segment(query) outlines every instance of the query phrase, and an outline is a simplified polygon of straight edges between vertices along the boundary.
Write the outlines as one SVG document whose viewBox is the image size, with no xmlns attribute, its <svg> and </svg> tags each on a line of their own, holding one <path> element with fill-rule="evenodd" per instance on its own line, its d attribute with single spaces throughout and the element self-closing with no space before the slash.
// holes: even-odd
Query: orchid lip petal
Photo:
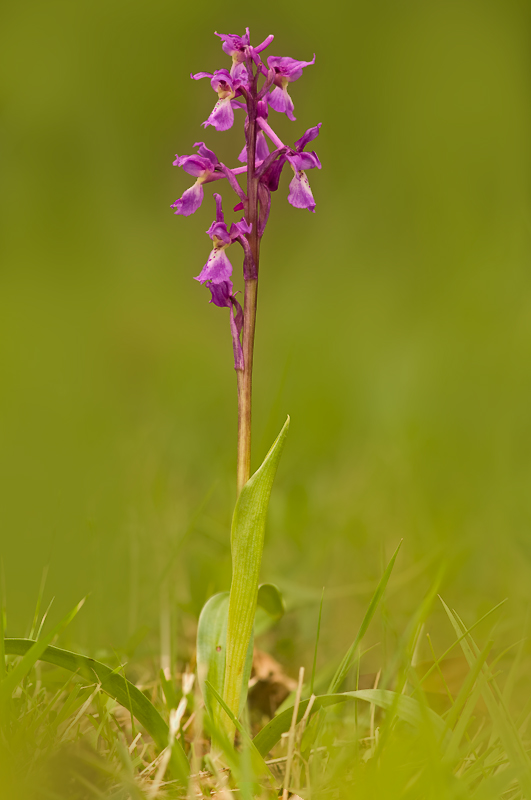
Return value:
<svg viewBox="0 0 531 800">
<path fill-rule="evenodd" d="M 213 283 L 220 283 L 229 280 L 232 274 L 232 266 L 225 252 L 225 248 L 214 248 L 211 252 L 207 261 L 200 274 L 193 279 L 203 283 L 210 281 Z"/>
<path fill-rule="evenodd" d="M 203 188 L 200 182 L 196 182 L 195 184 L 183 193 L 182 197 L 177 200 L 171 207 L 177 209 L 173 212 L 177 215 L 188 216 L 194 213 L 201 206 L 204 194 Z"/>
<path fill-rule="evenodd" d="M 307 208 L 310 212 L 315 212 L 315 203 L 308 179 L 304 171 L 298 171 L 290 183 L 289 188 L 288 202 L 296 208 L 304 209 Z"/>
<path fill-rule="evenodd" d="M 286 87 L 281 87 L 275 86 L 272 91 L 268 96 L 269 104 L 273 109 L 280 113 L 286 113 L 287 117 L 292 121 L 296 119 L 293 114 L 294 106 L 293 102 L 288 92 Z"/>
<path fill-rule="evenodd" d="M 224 131 L 229 129 L 232 127 L 234 120 L 234 112 L 232 108 L 230 98 L 219 99 L 207 120 L 203 124 L 204 127 L 213 126 L 219 131 Z"/>
</svg>

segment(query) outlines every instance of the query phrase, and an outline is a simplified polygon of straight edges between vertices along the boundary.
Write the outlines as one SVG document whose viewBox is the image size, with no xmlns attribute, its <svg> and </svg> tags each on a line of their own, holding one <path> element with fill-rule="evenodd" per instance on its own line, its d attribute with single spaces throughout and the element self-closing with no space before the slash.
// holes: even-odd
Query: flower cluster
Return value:
<svg viewBox="0 0 531 800">
<path fill-rule="evenodd" d="M 232 59 L 231 69 L 223 68 L 214 71 L 191 74 L 193 80 L 208 78 L 218 98 L 203 127 L 213 126 L 217 131 L 227 131 L 233 126 L 236 110 L 245 109 L 247 113 L 244 124 L 246 143 L 239 157 L 244 166 L 230 169 L 220 162 L 214 152 L 201 142 L 195 144 L 197 154 L 176 156 L 173 163 L 195 178 L 195 182 L 172 206 L 176 215 L 189 216 L 200 207 L 204 197 L 203 184 L 225 178 L 239 199 L 234 211 L 243 211 L 245 216 L 228 228 L 223 216 L 221 196 L 215 193 L 216 219 L 207 231 L 214 247 L 196 280 L 209 287 L 214 305 L 229 308 L 236 369 L 244 369 L 242 346 L 240 342 L 244 313 L 234 294 L 232 280 L 232 266 L 225 250 L 237 241 L 244 250 L 243 274 L 245 281 L 257 280 L 259 244 L 268 220 L 272 193 L 278 190 L 280 177 L 284 166 L 289 164 L 294 174 L 289 186 L 288 201 L 293 207 L 315 211 L 315 202 L 305 171 L 322 166 L 315 152 L 305 150 L 306 146 L 318 136 L 321 124 L 309 129 L 291 147 L 284 144 L 272 129 L 268 121 L 269 107 L 295 121 L 294 106 L 288 90 L 289 85 L 300 78 L 305 67 L 315 64 L 315 54 L 311 61 L 301 61 L 288 57 L 269 56 L 265 65 L 259 55 L 272 43 L 274 37 L 270 35 L 258 46 L 252 47 L 248 28 L 244 36 L 215 33 L 222 40 L 222 51 Z M 237 177 L 244 173 L 248 174 L 246 192 L 241 188 Z"/>
</svg>

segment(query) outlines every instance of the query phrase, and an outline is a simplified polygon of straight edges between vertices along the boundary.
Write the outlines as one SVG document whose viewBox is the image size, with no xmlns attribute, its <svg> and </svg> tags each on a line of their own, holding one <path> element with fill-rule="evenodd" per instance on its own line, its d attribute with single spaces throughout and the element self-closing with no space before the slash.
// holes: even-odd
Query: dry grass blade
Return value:
<svg viewBox="0 0 531 800">
<path fill-rule="evenodd" d="M 304 678 L 304 667 L 300 667 L 299 677 L 292 717 L 288 740 L 288 750 L 283 789 L 282 800 L 287 800 L 288 796 L 290 778 L 294 751 L 295 739 L 295 734 Z"/>
</svg>

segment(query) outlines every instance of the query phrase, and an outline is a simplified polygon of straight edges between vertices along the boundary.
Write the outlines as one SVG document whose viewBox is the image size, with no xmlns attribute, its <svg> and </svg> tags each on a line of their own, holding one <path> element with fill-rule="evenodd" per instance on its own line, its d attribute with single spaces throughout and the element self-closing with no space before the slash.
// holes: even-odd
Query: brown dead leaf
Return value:
<svg viewBox="0 0 531 800">
<path fill-rule="evenodd" d="M 249 698 L 251 706 L 265 714 L 272 717 L 277 709 L 290 693 L 297 688 L 297 682 L 284 673 L 282 666 L 269 654 L 255 648 L 253 655 L 253 667 L 249 687 Z"/>
</svg>

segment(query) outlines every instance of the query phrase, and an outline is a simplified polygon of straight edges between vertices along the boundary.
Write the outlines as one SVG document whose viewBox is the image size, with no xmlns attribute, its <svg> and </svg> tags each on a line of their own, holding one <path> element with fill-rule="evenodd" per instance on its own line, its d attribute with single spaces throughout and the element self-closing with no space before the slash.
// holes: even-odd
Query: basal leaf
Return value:
<svg viewBox="0 0 531 800">
<path fill-rule="evenodd" d="M 229 604 L 229 592 L 223 592 L 212 596 L 203 607 L 199 618 L 197 634 L 197 668 L 199 683 L 207 711 L 215 722 L 219 725 L 219 703 L 212 703 L 212 694 L 209 688 L 209 683 L 220 695 L 223 691 L 225 671 L 227 627 Z M 247 697 L 247 689 L 252 668 L 253 642 L 254 636 L 250 640 L 243 674 L 239 713 L 243 710 Z"/>
<path fill-rule="evenodd" d="M 223 699 L 233 714 L 237 716 L 239 710 L 245 664 L 252 633 L 256 607 L 267 510 L 272 486 L 289 426 L 289 417 L 260 467 L 243 488 L 238 498 L 233 517 L 231 537 L 232 557 L 232 573 L 227 632 L 227 652 Z M 232 723 L 227 716 L 223 722 L 229 735 L 234 731 Z"/>
<path fill-rule="evenodd" d="M 199 683 L 207 711 L 214 719 L 214 707 L 207 686 L 207 681 L 215 687 L 219 693 L 223 690 L 225 667 L 227 626 L 229 595 L 228 591 L 213 596 L 207 601 L 202 610 L 199 618 L 197 634 L 197 671 Z"/>
<path fill-rule="evenodd" d="M 257 605 L 262 608 L 276 621 L 282 618 L 285 612 L 285 604 L 281 593 L 277 586 L 273 584 L 265 583 L 258 586 Z"/>
</svg>

